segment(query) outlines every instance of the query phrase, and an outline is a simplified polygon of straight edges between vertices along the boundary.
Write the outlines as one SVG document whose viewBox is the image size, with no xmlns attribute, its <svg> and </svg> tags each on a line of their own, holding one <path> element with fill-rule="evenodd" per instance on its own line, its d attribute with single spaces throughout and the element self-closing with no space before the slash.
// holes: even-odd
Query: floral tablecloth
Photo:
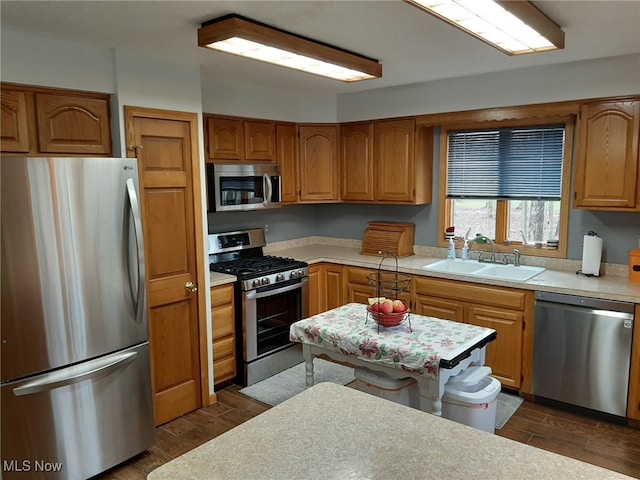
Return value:
<svg viewBox="0 0 640 480">
<path fill-rule="evenodd" d="M 411 330 L 407 321 L 398 326 L 389 328 L 381 327 L 371 318 L 367 318 L 366 305 L 351 303 L 299 321 L 290 326 L 290 341 L 317 345 L 323 348 L 369 361 L 420 374 L 434 379 L 438 377 L 441 359 L 451 360 L 493 334 L 494 330 L 467 324 L 411 314 L 410 318 Z"/>
</svg>

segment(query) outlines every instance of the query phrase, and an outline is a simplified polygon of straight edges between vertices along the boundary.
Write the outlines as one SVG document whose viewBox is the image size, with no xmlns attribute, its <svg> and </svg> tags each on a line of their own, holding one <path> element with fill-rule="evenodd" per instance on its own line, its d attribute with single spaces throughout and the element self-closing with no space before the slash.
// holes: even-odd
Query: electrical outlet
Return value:
<svg viewBox="0 0 640 480">
<path fill-rule="evenodd" d="M 268 232 L 269 228 L 268 224 L 266 224 L 265 223 L 264 228 L 265 233 Z"/>
</svg>

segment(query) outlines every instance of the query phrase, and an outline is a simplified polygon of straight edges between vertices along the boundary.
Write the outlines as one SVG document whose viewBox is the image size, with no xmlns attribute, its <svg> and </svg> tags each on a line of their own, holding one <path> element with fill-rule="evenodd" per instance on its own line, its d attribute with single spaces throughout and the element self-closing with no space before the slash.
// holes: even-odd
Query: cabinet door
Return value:
<svg viewBox="0 0 640 480">
<path fill-rule="evenodd" d="M 299 167 L 300 189 L 299 196 L 301 202 L 313 203 L 334 202 L 339 201 L 339 172 L 337 143 L 338 139 L 338 127 L 334 125 L 304 125 L 299 127 Z"/>
<path fill-rule="evenodd" d="M 283 124 L 276 125 L 276 153 L 277 163 L 279 163 L 282 182 L 282 199 L 283 203 L 297 203 L 298 182 L 297 157 L 297 141 L 295 125 Z"/>
<path fill-rule="evenodd" d="M 414 188 L 415 183 L 414 174 L 414 132 L 415 126 L 413 118 L 406 120 L 400 120 L 380 121 L 375 124 L 376 194 L 376 200 L 387 202 L 410 203 L 414 200 Z"/>
<path fill-rule="evenodd" d="M 213 117 L 206 117 L 207 123 L 208 157 L 213 160 L 244 160 L 244 130 L 242 120 L 236 119 Z"/>
<path fill-rule="evenodd" d="M 308 311 L 309 316 L 315 315 L 322 312 L 320 304 L 321 291 L 320 286 L 320 278 L 321 264 L 314 264 L 309 266 L 308 287 Z"/>
<path fill-rule="evenodd" d="M 458 302 L 432 297 L 416 295 L 415 298 L 413 307 L 416 314 L 447 320 L 462 322 L 464 318 L 464 306 Z"/>
<path fill-rule="evenodd" d="M 10 90 L 3 90 L 0 100 L 1 113 L 0 126 L 2 152 L 13 153 L 29 153 L 29 136 L 28 119 L 26 95 L 24 92 L 18 92 Z"/>
<path fill-rule="evenodd" d="M 35 93 L 37 127 L 38 131 L 39 151 L 45 153 L 56 153 L 104 155 L 111 154 L 110 120 L 109 103 L 108 99 L 90 98 L 78 96 Z"/>
<path fill-rule="evenodd" d="M 252 161 L 264 161 L 275 162 L 276 158 L 276 137 L 275 124 L 270 122 L 248 121 L 244 121 L 244 146 L 245 160 Z"/>
<path fill-rule="evenodd" d="M 492 374 L 501 381 L 502 385 L 519 389 L 521 382 L 523 314 L 521 312 L 478 306 L 469 306 L 466 312 L 466 322 L 471 324 L 496 330 L 497 334 L 497 339 L 487 345 L 485 363 L 492 368 Z"/>
<path fill-rule="evenodd" d="M 340 306 L 344 304 L 344 292 L 343 269 L 342 265 L 326 264 L 323 267 L 323 284 L 324 290 L 323 311 L 329 310 Z"/>
<path fill-rule="evenodd" d="M 635 101 L 603 102 L 582 105 L 580 111 L 576 165 L 575 196 L 574 206 L 579 208 L 620 209 L 640 209 L 639 145 L 640 139 L 640 100 Z"/>
<path fill-rule="evenodd" d="M 374 200 L 374 175 L 373 152 L 373 123 L 358 123 L 341 125 L 341 176 L 342 184 L 341 189 L 343 202 L 368 202 Z"/>
<path fill-rule="evenodd" d="M 349 283 L 347 286 L 347 294 L 346 303 L 355 303 L 368 304 L 368 298 L 373 297 L 374 295 L 372 287 L 359 284 Z"/>
</svg>

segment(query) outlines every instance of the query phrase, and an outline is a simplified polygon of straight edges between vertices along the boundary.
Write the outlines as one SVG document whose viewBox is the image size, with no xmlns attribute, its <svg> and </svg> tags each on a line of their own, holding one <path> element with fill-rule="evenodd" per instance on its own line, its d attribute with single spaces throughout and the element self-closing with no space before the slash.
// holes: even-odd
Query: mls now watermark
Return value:
<svg viewBox="0 0 640 480">
<path fill-rule="evenodd" d="M 61 472 L 63 467 L 63 462 L 52 462 L 41 460 L 37 460 L 33 461 L 29 460 L 3 460 L 2 465 L 2 470 L 6 472 Z"/>
</svg>

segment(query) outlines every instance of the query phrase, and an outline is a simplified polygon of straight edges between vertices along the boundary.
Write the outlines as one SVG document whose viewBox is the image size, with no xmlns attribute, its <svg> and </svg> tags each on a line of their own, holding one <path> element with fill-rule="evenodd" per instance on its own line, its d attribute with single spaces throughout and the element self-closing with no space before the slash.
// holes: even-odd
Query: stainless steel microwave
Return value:
<svg viewBox="0 0 640 480">
<path fill-rule="evenodd" d="M 281 206 L 281 179 L 279 165 L 275 164 L 207 163 L 208 210 L 217 212 L 238 211 L 243 211 L 261 209 L 276 208 Z"/>
</svg>

